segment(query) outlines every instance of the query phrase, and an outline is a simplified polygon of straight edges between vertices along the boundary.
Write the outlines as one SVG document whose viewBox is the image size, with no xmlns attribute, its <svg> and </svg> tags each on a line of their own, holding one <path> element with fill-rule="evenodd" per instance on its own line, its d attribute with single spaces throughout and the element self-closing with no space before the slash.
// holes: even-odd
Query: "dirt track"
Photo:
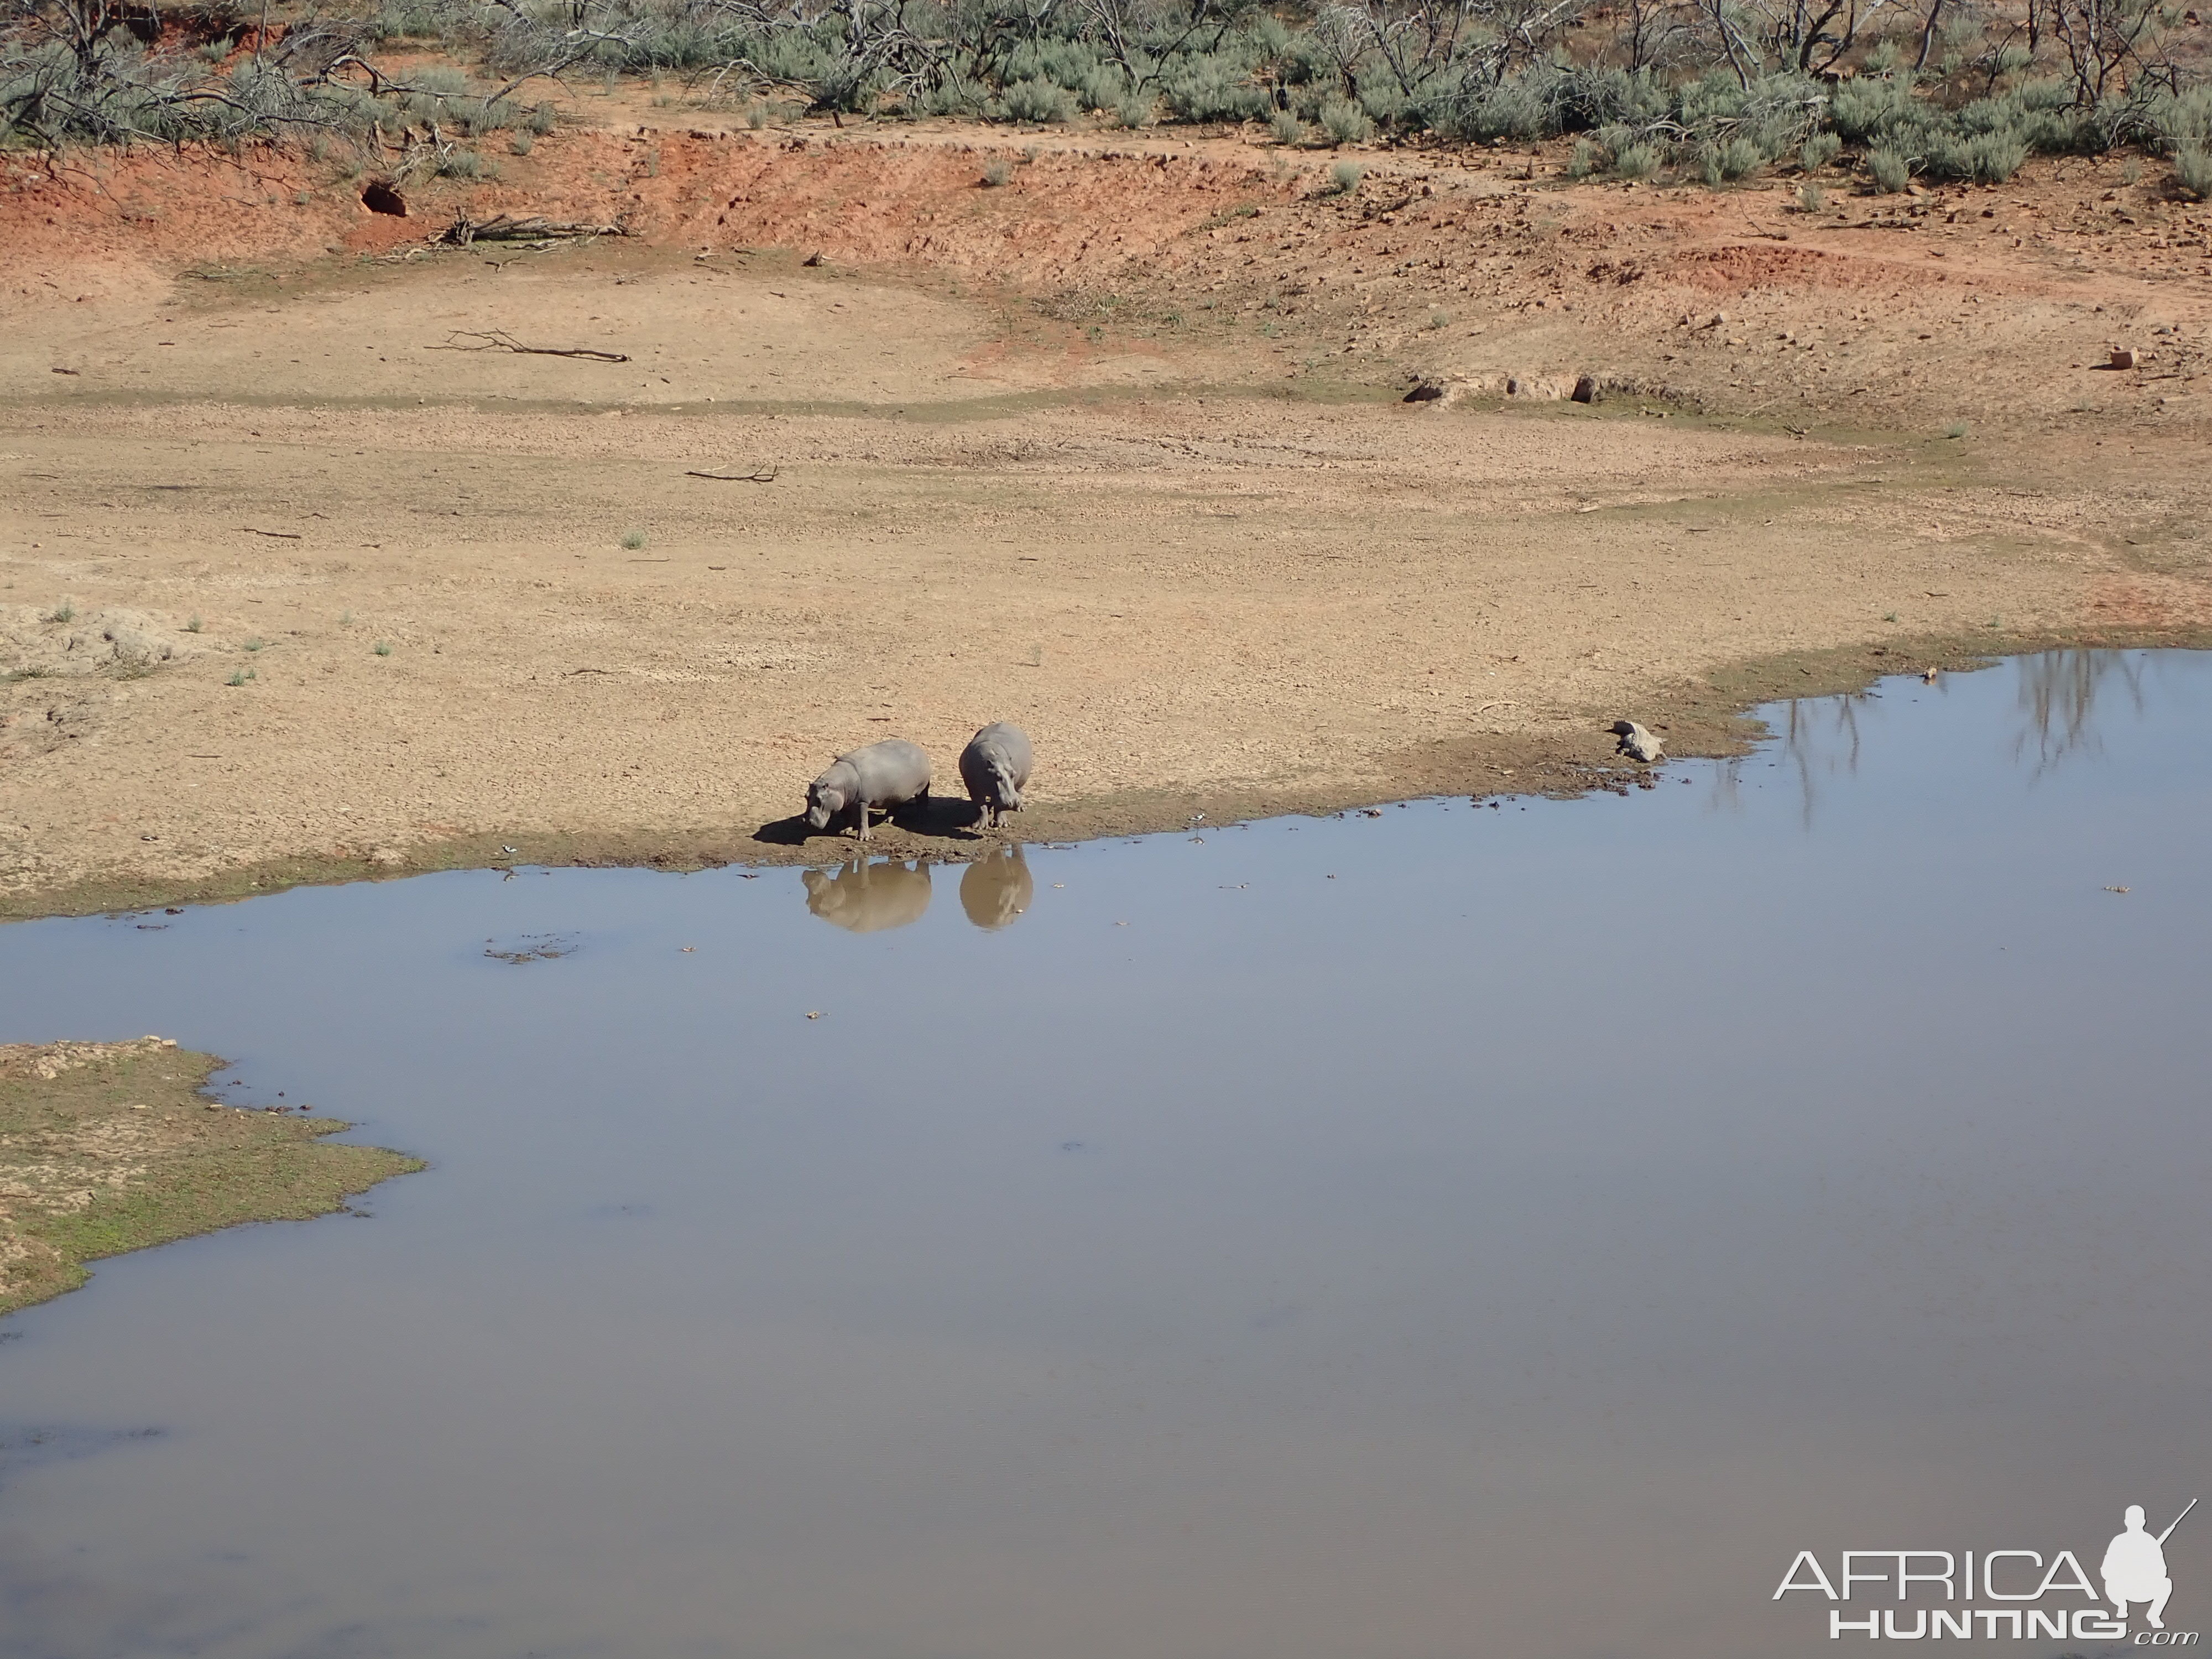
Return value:
<svg viewBox="0 0 2212 1659">
<path fill-rule="evenodd" d="M 1607 754 L 1601 721 L 1632 712 L 1687 750 L 1729 741 L 1729 714 L 1752 700 L 2022 641 L 2203 638 L 2212 629 L 2204 537 L 2203 331 L 2212 314 L 2203 213 L 2073 162 L 1992 189 L 1795 208 L 1781 189 L 1711 194 L 1544 184 L 1557 158 L 1378 156 L 1354 196 L 1317 195 L 1322 164 L 1239 143 L 1047 137 L 1004 189 L 981 190 L 961 133 L 754 135 L 628 130 L 544 141 L 472 205 L 629 218 L 638 236 L 530 254 L 497 247 L 407 258 L 451 204 L 391 220 L 304 158 L 133 168 L 91 186 L 0 170 L 0 237 L 13 248 L 0 306 L 0 908 L 20 915 L 352 872 L 508 858 L 809 856 L 774 829 L 832 750 L 896 731 L 951 758 L 975 725 L 1005 716 L 1030 727 L 1043 758 L 1030 836 L 1167 825 L 1190 813 L 1338 805 L 1424 790 L 1565 783 Z M 628 354 L 625 364 L 447 349 L 457 330 Z M 1593 408 L 1559 398 L 1585 373 L 1613 390 Z M 2142 354 L 2134 370 L 2096 368 L 2112 343 Z M 763 483 L 686 476 L 774 469 Z M 1447 398 L 1398 401 L 1423 376 Z"/>
</svg>

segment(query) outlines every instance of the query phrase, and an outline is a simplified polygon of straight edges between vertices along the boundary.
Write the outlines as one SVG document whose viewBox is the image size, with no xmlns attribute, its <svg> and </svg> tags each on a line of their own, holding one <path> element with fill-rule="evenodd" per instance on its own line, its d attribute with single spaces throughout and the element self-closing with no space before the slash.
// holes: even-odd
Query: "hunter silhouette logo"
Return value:
<svg viewBox="0 0 2212 1659">
<path fill-rule="evenodd" d="M 1828 1610 L 1829 1638 L 1861 1634 L 1870 1638 L 2124 1641 L 2139 1648 L 2197 1645 L 2201 1632 L 2168 1632 L 2164 1616 L 2174 1588 L 2163 1547 L 2198 1501 L 2192 1498 L 2161 1533 L 2149 1533 L 2142 1505 L 2129 1505 L 2099 1565 L 2101 1596 L 2074 1551 L 2062 1548 L 2051 1556 L 2032 1550 L 1843 1550 L 1832 1578 L 1813 1551 L 1800 1551 L 1772 1595 L 1778 1601 L 1793 1591 L 1808 1591 L 1832 1603 L 1884 1601 L 1898 1604 L 1852 1616 L 1839 1606 Z M 2146 1628 L 2130 1634 L 2130 1607 L 2142 1607 Z M 2083 1605 L 2044 1605 L 2046 1597 L 2078 1597 Z"/>
<path fill-rule="evenodd" d="M 2106 1594 L 2121 1620 L 2127 1620 L 2130 1602 L 2148 1601 L 2147 1622 L 2153 1631 L 2163 1630 L 2163 1613 L 2172 1589 L 2163 1554 L 2163 1544 L 2197 1502 L 2193 1498 L 2166 1530 L 2154 1537 L 2145 1532 L 2145 1513 L 2141 1505 L 2129 1505 L 2124 1515 L 2124 1530 L 2112 1540 L 2100 1568 Z"/>
</svg>

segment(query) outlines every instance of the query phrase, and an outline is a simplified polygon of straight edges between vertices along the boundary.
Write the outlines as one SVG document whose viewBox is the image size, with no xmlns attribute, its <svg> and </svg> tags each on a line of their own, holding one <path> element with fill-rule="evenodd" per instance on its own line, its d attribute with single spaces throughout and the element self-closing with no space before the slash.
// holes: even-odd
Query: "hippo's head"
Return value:
<svg viewBox="0 0 2212 1659">
<path fill-rule="evenodd" d="M 994 761 L 991 769 L 992 787 L 1000 810 L 1021 810 L 1022 796 L 1011 769 L 1003 762 Z"/>
<path fill-rule="evenodd" d="M 846 806 L 848 799 L 847 792 L 826 775 L 810 785 L 805 820 L 810 828 L 816 830 L 824 830 Z"/>
</svg>

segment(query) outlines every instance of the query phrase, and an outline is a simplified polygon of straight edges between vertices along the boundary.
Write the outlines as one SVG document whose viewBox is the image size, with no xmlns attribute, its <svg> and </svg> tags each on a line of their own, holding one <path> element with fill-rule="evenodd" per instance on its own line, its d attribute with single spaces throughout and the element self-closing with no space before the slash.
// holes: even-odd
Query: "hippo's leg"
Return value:
<svg viewBox="0 0 2212 1659">
<path fill-rule="evenodd" d="M 859 802 L 859 838 L 863 843 L 871 840 L 869 805 L 866 800 Z"/>
</svg>

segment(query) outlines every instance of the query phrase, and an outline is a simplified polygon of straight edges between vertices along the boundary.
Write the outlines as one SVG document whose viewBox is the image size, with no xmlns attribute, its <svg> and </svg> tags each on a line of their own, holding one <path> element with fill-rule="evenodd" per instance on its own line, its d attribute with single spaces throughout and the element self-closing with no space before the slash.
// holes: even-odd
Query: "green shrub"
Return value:
<svg viewBox="0 0 2212 1659">
<path fill-rule="evenodd" d="M 1842 148 L 1842 140 L 1834 131 L 1823 130 L 1815 132 L 1807 138 L 1800 150 L 1800 164 L 1805 172 L 1814 172 L 1833 161 Z"/>
<path fill-rule="evenodd" d="M 1869 154 L 1869 165 L 1876 189 L 1883 194 L 1895 194 L 1905 189 L 1910 182 L 1910 168 L 1906 159 L 1893 149 L 1878 147 Z"/>
<path fill-rule="evenodd" d="M 1600 154 L 1598 148 L 1585 138 L 1577 141 L 1565 169 L 1568 178 L 1577 180 L 1586 178 L 1598 168 Z"/>
<path fill-rule="evenodd" d="M 2212 200 L 2212 152 L 2197 146 L 2185 146 L 2176 149 L 2173 158 L 2176 180 L 2185 190 L 2201 200 Z"/>
<path fill-rule="evenodd" d="M 1768 158 L 1759 143 L 1750 137 L 1739 136 L 1729 139 L 1715 151 L 1717 170 L 1723 179 L 1733 181 L 1745 178 L 1764 165 Z"/>
<path fill-rule="evenodd" d="M 1373 136 L 1374 124 L 1363 109 L 1347 101 L 1338 100 L 1323 104 L 1320 111 L 1320 123 L 1332 143 L 1338 145 L 1365 142 Z"/>
<path fill-rule="evenodd" d="M 489 177 L 496 177 L 496 170 L 473 150 L 454 147 L 440 155 L 434 170 L 441 176 L 471 180 Z"/>
<path fill-rule="evenodd" d="M 1006 117 L 1015 121 L 1035 123 L 1060 123 L 1070 119 L 1073 114 L 1073 101 L 1067 90 L 1045 79 L 1033 78 L 1015 82 L 1006 88 L 1000 100 Z"/>
<path fill-rule="evenodd" d="M 2008 180 L 2026 161 L 2027 151 L 2026 142 L 2018 134 L 2008 129 L 1983 133 L 1972 140 L 1969 146 L 1972 178 L 1985 183 L 2002 183 Z"/>
<path fill-rule="evenodd" d="M 981 170 L 981 182 L 984 188 L 998 188 L 1006 184 L 1011 177 L 1012 166 L 1011 161 L 1002 157 L 993 157 L 984 162 Z"/>
<path fill-rule="evenodd" d="M 1192 61 L 1166 77 L 1164 88 L 1166 102 L 1177 118 L 1195 122 L 1241 121 L 1257 118 L 1271 108 L 1267 93 L 1252 82 L 1237 62 L 1216 55 Z"/>
<path fill-rule="evenodd" d="M 1658 170 L 1662 158 L 1657 147 L 1646 143 L 1630 143 L 1615 151 L 1611 169 L 1616 177 L 1624 179 L 1648 179 Z"/>
<path fill-rule="evenodd" d="M 1329 193 L 1347 195 L 1356 192 L 1364 178 L 1364 167 L 1348 161 L 1339 161 L 1331 168 Z"/>
<path fill-rule="evenodd" d="M 1296 115 L 1289 110 L 1279 110 L 1271 118 L 1269 127 L 1271 137 L 1278 143 L 1288 145 L 1299 143 L 1304 136 L 1304 126 Z"/>
</svg>

